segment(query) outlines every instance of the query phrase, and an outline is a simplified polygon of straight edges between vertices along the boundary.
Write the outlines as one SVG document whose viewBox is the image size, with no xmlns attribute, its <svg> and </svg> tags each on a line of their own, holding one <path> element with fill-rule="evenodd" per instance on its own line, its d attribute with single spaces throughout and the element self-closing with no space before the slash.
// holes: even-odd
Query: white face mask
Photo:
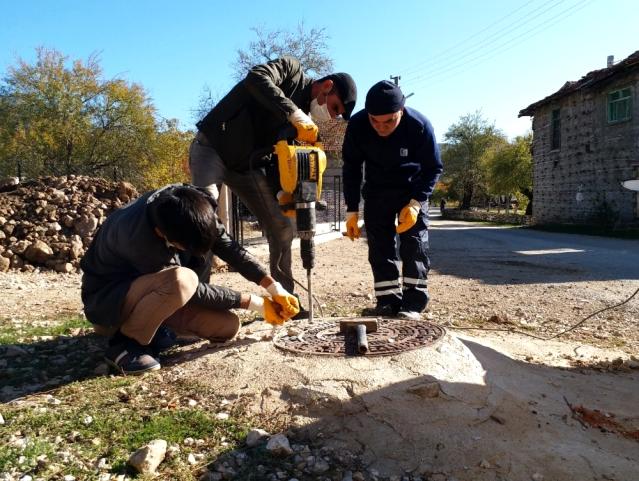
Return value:
<svg viewBox="0 0 639 481">
<path fill-rule="evenodd" d="M 310 108 L 310 115 L 312 119 L 322 121 L 331 120 L 331 115 L 329 111 L 327 101 L 323 105 L 319 105 L 316 98 L 311 101 Z"/>
</svg>

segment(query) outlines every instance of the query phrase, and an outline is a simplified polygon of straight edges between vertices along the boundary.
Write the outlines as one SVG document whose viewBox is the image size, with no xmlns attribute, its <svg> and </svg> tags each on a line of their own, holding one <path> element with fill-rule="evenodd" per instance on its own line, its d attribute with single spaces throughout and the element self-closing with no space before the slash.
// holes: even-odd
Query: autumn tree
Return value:
<svg viewBox="0 0 639 481">
<path fill-rule="evenodd" d="M 72 62 L 58 51 L 38 48 L 36 61 L 32 64 L 20 59 L 16 66 L 10 67 L 0 88 L 0 173 L 7 175 L 21 174 L 25 176 L 82 174 L 123 178 L 139 184 L 144 180 L 143 166 L 150 165 L 156 150 L 153 143 L 161 137 L 155 109 L 142 86 L 119 79 L 104 80 L 97 56 L 90 56 L 86 62 L 77 59 Z"/>
<path fill-rule="evenodd" d="M 445 147 L 442 152 L 445 174 L 444 180 L 461 200 L 460 209 L 469 209 L 474 196 L 477 192 L 486 190 L 487 172 L 483 160 L 488 152 L 497 145 L 502 144 L 506 142 L 504 134 L 482 116 L 481 112 L 477 112 L 460 117 L 459 121 L 451 126 L 444 135 Z"/>
</svg>

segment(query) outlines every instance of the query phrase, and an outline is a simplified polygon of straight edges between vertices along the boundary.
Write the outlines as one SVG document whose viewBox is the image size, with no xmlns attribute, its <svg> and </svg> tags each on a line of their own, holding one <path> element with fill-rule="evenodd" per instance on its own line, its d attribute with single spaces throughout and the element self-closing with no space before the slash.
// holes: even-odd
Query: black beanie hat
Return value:
<svg viewBox="0 0 639 481">
<path fill-rule="evenodd" d="M 339 96 L 345 108 L 345 113 L 341 116 L 346 120 L 348 120 L 355 106 L 357 98 L 357 90 L 356 85 L 352 77 L 346 73 L 336 73 L 327 76 L 325 79 L 332 80 Z"/>
<path fill-rule="evenodd" d="M 369 115 L 383 115 L 398 112 L 403 108 L 405 102 L 405 98 L 400 88 L 392 82 L 384 80 L 373 85 L 367 94 L 365 104 L 365 109 Z"/>
</svg>

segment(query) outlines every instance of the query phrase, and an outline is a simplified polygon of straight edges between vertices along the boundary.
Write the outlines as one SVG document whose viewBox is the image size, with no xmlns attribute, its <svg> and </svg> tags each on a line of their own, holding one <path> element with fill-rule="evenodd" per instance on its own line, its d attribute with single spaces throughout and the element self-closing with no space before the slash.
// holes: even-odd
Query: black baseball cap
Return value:
<svg viewBox="0 0 639 481">
<path fill-rule="evenodd" d="M 327 80 L 332 80 L 339 96 L 345 108 L 345 112 L 341 116 L 346 120 L 348 120 L 355 106 L 357 98 L 357 90 L 356 85 L 352 77 L 346 73 L 334 73 L 326 77 Z"/>
</svg>

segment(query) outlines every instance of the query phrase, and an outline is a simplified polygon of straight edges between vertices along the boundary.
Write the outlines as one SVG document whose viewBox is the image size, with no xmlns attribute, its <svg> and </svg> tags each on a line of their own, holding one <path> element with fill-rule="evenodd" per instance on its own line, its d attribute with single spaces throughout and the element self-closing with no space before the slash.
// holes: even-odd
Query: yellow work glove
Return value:
<svg viewBox="0 0 639 481">
<path fill-rule="evenodd" d="M 346 212 L 346 231 L 345 235 L 349 237 L 353 241 L 360 238 L 361 231 L 358 225 L 358 212 Z"/>
<path fill-rule="evenodd" d="M 248 309 L 258 313 L 264 318 L 264 321 L 272 325 L 282 325 L 289 318 L 286 318 L 281 315 L 281 308 L 278 304 L 274 302 L 268 297 L 262 297 L 251 294 L 249 304 L 247 308 Z"/>
<path fill-rule="evenodd" d="M 280 310 L 279 312 L 281 316 L 287 320 L 299 313 L 300 308 L 298 299 L 283 288 L 279 282 L 272 282 L 266 289 L 271 296 L 273 302 L 279 306 Z"/>
<path fill-rule="evenodd" d="M 416 199 L 412 199 L 406 206 L 401 209 L 399 216 L 399 223 L 396 228 L 396 232 L 400 234 L 408 230 L 414 226 L 417 221 L 419 213 L 421 209 L 421 205 Z"/>
<path fill-rule="evenodd" d="M 318 128 L 311 118 L 300 109 L 297 109 L 296 111 L 289 115 L 288 120 L 297 129 L 297 140 L 309 143 L 314 143 L 317 141 L 318 133 Z"/>
<path fill-rule="evenodd" d="M 277 194 L 277 199 L 283 214 L 290 218 L 295 218 L 296 214 L 295 209 L 291 206 L 293 206 L 293 198 L 292 194 L 281 190 Z"/>
</svg>

